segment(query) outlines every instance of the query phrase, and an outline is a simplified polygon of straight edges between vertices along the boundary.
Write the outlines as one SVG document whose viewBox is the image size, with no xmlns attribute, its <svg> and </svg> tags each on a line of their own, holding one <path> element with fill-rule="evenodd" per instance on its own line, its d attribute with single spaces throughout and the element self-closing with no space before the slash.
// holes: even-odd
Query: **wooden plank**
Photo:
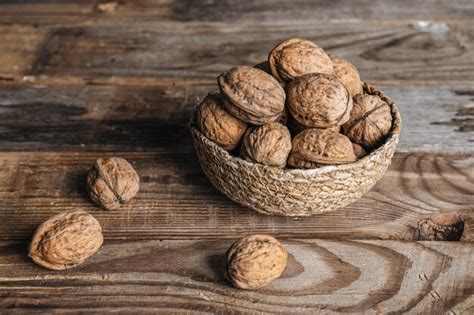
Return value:
<svg viewBox="0 0 474 315">
<path fill-rule="evenodd" d="M 474 29 L 470 26 L 450 26 L 446 24 L 427 25 L 421 24 L 409 25 L 405 23 L 393 25 L 365 21 L 357 22 L 323 23 L 319 22 L 305 23 L 230 24 L 226 23 L 135 23 L 104 26 L 62 27 L 51 31 L 49 38 L 44 43 L 31 71 L 24 73 L 42 82 L 85 82 L 124 84 L 153 84 L 169 80 L 177 80 L 214 82 L 217 75 L 235 65 L 253 65 L 266 59 L 269 51 L 282 39 L 296 36 L 308 38 L 319 43 L 329 52 L 338 54 L 351 60 L 359 69 L 364 80 L 394 84 L 413 85 L 467 85 L 474 80 Z"/>
<path fill-rule="evenodd" d="M 36 57 L 39 53 L 38 49 L 42 46 L 47 34 L 47 30 L 34 28 L 29 26 L 20 26 L 10 27 L 0 26 L 0 37 L 1 41 L 0 50 L 0 82 L 5 81 L 18 81 L 22 79 L 22 74 L 32 70 L 31 67 L 34 65 Z"/>
<path fill-rule="evenodd" d="M 63 272 L 48 271 L 34 264 L 25 256 L 25 243 L 0 243 L 0 307 L 13 309 L 17 312 L 39 313 L 48 312 L 83 312 L 164 313 L 168 312 L 179 313 L 193 312 L 232 314 L 268 313 L 305 314 L 341 312 L 358 313 L 364 312 L 377 313 L 450 314 L 468 314 L 474 312 L 474 278 L 469 274 L 474 261 L 474 245 L 468 243 L 373 241 L 346 241 L 306 239 L 302 240 L 283 240 L 290 255 L 288 265 L 282 276 L 267 287 L 257 291 L 246 291 L 233 288 L 222 278 L 222 256 L 233 240 L 213 241 L 156 241 L 118 242 L 107 241 L 97 254 L 78 268 Z"/>
<path fill-rule="evenodd" d="M 174 154 L 161 150 L 153 152 L 111 152 L 103 153 L 91 152 L 41 153 L 5 152 L 0 155 L 0 203 L 2 207 L 0 214 L 0 240 L 24 240 L 29 238 L 40 223 L 56 213 L 74 209 L 84 209 L 97 217 L 104 227 L 107 239 L 175 239 L 234 238 L 246 233 L 276 233 L 283 237 L 316 238 L 365 238 L 415 240 L 419 238 L 418 225 L 420 221 L 440 212 L 455 212 L 464 216 L 466 223 L 464 240 L 474 240 L 472 225 L 474 218 L 474 155 L 442 155 L 405 153 L 396 155 L 391 166 L 381 181 L 360 200 L 338 211 L 307 218 L 291 218 L 260 215 L 231 201 L 212 187 L 200 168 L 193 152 Z M 101 210 L 89 200 L 84 177 L 95 159 L 104 156 L 120 156 L 132 161 L 141 177 L 140 192 L 133 202 L 116 211 Z M 169 143 L 179 151 L 180 143 Z"/>
<path fill-rule="evenodd" d="M 110 1 L 59 1 L 42 0 L 21 2 L 11 1 L 1 1 L 0 6 L 0 23 L 10 23 L 59 25 L 75 23 L 87 23 L 107 20 L 116 21 L 128 21 L 133 20 L 148 21 L 152 20 L 175 21 L 214 21 L 237 22 L 283 21 L 285 22 L 321 20 L 325 21 L 340 20 L 345 21 L 352 20 L 430 20 L 471 21 L 474 13 L 471 2 L 467 0 L 459 0 L 446 2 L 432 1 L 415 2 L 408 0 L 397 1 L 396 6 L 390 0 L 376 1 L 367 0 L 352 2 L 336 2 L 328 0 L 310 1 L 232 1 L 211 2 L 207 1 L 170 1 L 132 0 Z M 112 3 L 108 9 L 100 3 Z"/>
<path fill-rule="evenodd" d="M 0 86 L 0 151 L 16 150 L 55 151 L 91 151 L 100 152 L 112 150 L 119 151 L 158 151 L 181 160 L 182 156 L 195 156 L 191 136 L 187 127 L 194 107 L 209 91 L 218 89 L 215 82 L 208 84 L 190 84 L 174 83 L 151 86 L 126 86 L 31 85 L 11 84 Z M 402 131 L 399 150 L 414 152 L 474 152 L 473 125 L 474 88 L 469 88 L 422 88 L 418 87 L 402 88 L 386 87 L 381 89 L 396 102 L 402 114 Z"/>
</svg>

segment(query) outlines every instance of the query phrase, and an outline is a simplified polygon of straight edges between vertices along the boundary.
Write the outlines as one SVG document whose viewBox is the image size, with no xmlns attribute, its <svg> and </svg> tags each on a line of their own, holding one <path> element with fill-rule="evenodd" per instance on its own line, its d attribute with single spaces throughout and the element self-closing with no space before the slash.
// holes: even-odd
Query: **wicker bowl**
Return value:
<svg viewBox="0 0 474 315">
<path fill-rule="evenodd" d="M 390 105 L 393 119 L 392 128 L 385 142 L 379 147 L 363 158 L 353 163 L 340 165 L 332 165 L 314 169 L 281 169 L 248 162 L 238 157 L 233 156 L 203 135 L 192 122 L 190 126 L 200 164 L 204 172 L 215 187 L 234 201 L 261 213 L 272 215 L 297 216 L 307 216 L 336 210 L 355 201 L 371 189 L 377 181 L 381 178 L 391 162 L 399 137 L 401 120 L 398 110 L 394 103 L 379 91 L 364 83 L 364 92 L 373 95 L 378 95 Z"/>
</svg>

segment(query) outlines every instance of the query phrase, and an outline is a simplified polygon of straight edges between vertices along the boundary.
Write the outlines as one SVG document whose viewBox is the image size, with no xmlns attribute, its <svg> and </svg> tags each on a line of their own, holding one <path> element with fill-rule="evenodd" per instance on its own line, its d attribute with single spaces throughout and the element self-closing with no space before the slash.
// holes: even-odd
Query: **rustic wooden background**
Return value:
<svg viewBox="0 0 474 315">
<path fill-rule="evenodd" d="M 5 1 L 0 3 L 0 313 L 88 312 L 155 313 L 290 313 L 343 312 L 451 314 L 474 313 L 474 245 L 474 73 L 474 5 L 472 0 L 428 1 L 232 1 L 180 1 L 124 0 L 106 3 L 99 1 Z M 329 51 L 350 59 L 360 70 L 362 78 L 380 88 L 398 104 L 403 120 L 401 142 L 390 169 L 374 189 L 359 201 L 339 211 L 308 218 L 265 217 L 233 203 L 213 188 L 199 167 L 187 125 L 194 105 L 209 91 L 216 88 L 215 76 L 234 65 L 252 65 L 264 60 L 268 52 L 279 40 L 295 36 L 313 39 Z M 26 256 L 27 243 L 36 227 L 53 213 L 81 208 L 96 216 L 104 228 L 105 242 L 99 253 L 79 267 L 65 272 L 51 272 L 33 264 Z M 251 292 L 231 288 L 222 278 L 221 257 L 226 248 L 239 236 L 257 232 L 271 234 L 284 240 L 291 257 L 283 277 L 262 290 Z M 89 201 L 85 187 L 85 174 L 97 157 L 120 156 L 132 161 L 141 176 L 141 191 L 133 202 L 117 211 L 103 211 Z M 419 222 L 439 212 L 456 212 L 465 221 L 461 242 L 420 241 Z"/>
</svg>

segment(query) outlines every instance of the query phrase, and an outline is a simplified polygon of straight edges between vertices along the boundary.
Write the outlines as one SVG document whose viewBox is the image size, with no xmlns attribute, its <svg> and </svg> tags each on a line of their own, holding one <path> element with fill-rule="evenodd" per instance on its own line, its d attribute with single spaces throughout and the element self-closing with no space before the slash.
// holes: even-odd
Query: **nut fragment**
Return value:
<svg viewBox="0 0 474 315">
<path fill-rule="evenodd" d="M 234 243 L 229 249 L 225 255 L 225 276 L 235 287 L 243 289 L 257 289 L 267 285 L 282 274 L 287 264 L 287 252 L 283 245 L 273 237 L 266 235 L 252 235 L 243 238 Z"/>
<path fill-rule="evenodd" d="M 331 74 L 333 71 L 332 61 L 320 46 L 308 40 L 297 38 L 286 40 L 277 45 L 269 54 L 268 60 L 271 71 L 274 77 L 279 81 L 288 82 L 300 76 L 311 73 L 322 73 Z"/>
<path fill-rule="evenodd" d="M 130 164 L 124 159 L 116 157 L 102 159 L 102 158 L 97 159 L 94 165 L 89 172 L 87 176 L 87 181 L 90 197 L 93 201 L 105 209 L 110 210 L 118 208 L 121 204 L 129 202 L 137 193 L 139 189 L 139 176 Z"/>
<path fill-rule="evenodd" d="M 292 117 L 298 122 L 304 126 L 321 128 L 327 128 L 341 125 L 347 121 L 352 108 L 352 100 L 349 95 L 348 91 L 344 85 L 332 75 L 320 74 L 309 74 L 297 78 L 288 85 L 287 90 L 287 102 L 289 111 Z"/>
<path fill-rule="evenodd" d="M 46 268 L 54 270 L 62 270 L 74 267 L 80 264 L 95 253 L 100 247 L 103 241 L 102 230 L 98 221 L 92 216 L 84 211 L 76 210 L 59 214 L 52 217 L 40 225 L 36 231 L 31 241 L 29 248 L 29 256 L 36 263 Z"/>
<path fill-rule="evenodd" d="M 354 102 L 350 117 L 350 118 L 346 123 L 342 125 L 342 132 L 349 137 L 351 141 L 360 145 L 369 150 L 375 147 L 382 142 L 389 132 L 392 125 L 392 119 L 390 106 L 378 96 L 374 95 L 370 95 L 358 94 L 353 98 Z"/>
<path fill-rule="evenodd" d="M 342 134 L 327 130 L 313 129 L 307 129 L 295 136 L 292 143 L 292 149 L 288 163 L 291 166 L 299 168 L 310 168 L 317 166 L 331 164 L 341 164 L 353 162 L 357 160 L 357 158 L 353 150 L 352 144 L 348 138 Z"/>
<path fill-rule="evenodd" d="M 345 86 L 348 90 L 351 97 L 352 97 L 363 92 L 362 85 L 357 68 L 347 60 L 334 55 L 329 55 L 332 61 L 334 68 L 334 74 Z"/>
<path fill-rule="evenodd" d="M 218 83 L 222 93 L 225 97 L 224 106 L 228 112 L 246 122 L 257 125 L 265 124 L 277 120 L 284 108 L 285 100 L 285 92 L 278 82 L 272 76 L 257 68 L 245 66 L 239 66 L 231 69 L 218 77 Z"/>
<path fill-rule="evenodd" d="M 208 94 L 197 109 L 196 116 L 196 122 L 199 129 L 206 137 L 215 142 L 220 146 L 227 150 L 232 150 L 238 145 L 247 128 L 247 124 L 241 120 L 233 116 L 223 109 L 222 104 L 222 98 L 220 94 L 214 93 L 216 94 Z"/>
<path fill-rule="evenodd" d="M 250 161 L 270 166 L 274 166 L 282 168 L 286 166 L 286 161 L 291 150 L 291 136 L 286 126 L 275 122 L 248 130 L 244 137 L 242 145 L 242 157 Z"/>
</svg>

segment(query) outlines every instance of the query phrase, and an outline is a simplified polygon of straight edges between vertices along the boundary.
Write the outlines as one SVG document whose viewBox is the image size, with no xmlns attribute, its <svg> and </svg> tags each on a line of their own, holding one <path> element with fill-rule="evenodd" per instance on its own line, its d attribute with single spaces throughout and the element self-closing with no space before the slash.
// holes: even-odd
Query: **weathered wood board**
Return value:
<svg viewBox="0 0 474 315">
<path fill-rule="evenodd" d="M 303 314 L 344 312 L 355 313 L 474 314 L 474 281 L 470 269 L 474 261 L 474 6 L 472 1 L 367 1 L 161 1 L 142 0 L 98 1 L 6 1 L 0 1 L 0 222 L 0 313 L 131 313 L 176 314 L 201 313 L 244 314 L 266 313 Z M 260 63 L 279 40 L 295 36 L 313 39 L 330 52 L 346 57 L 358 67 L 363 79 L 380 88 L 395 101 L 402 114 L 402 133 L 398 150 L 384 178 L 359 201 L 340 210 L 308 218 L 271 217 L 257 214 L 232 202 L 213 188 L 199 167 L 187 125 L 195 105 L 216 85 L 215 76 L 234 65 Z M 105 243 L 98 253 L 78 268 L 63 272 L 51 272 L 33 264 L 26 254 L 28 241 L 38 224 L 55 213 L 81 208 L 96 216 L 104 228 Z M 282 239 L 291 255 L 286 273 L 268 287 L 255 292 L 234 289 L 223 280 L 221 260 L 225 250 L 236 238 L 252 233 L 268 233 Z M 139 172 L 142 184 L 138 197 L 119 211 L 103 211 L 88 199 L 84 175 L 97 157 L 119 156 L 129 159 Z M 419 223 L 437 213 L 459 213 L 464 225 L 459 242 L 421 242 Z"/>
<path fill-rule="evenodd" d="M 400 85 L 400 81 L 414 85 L 465 85 L 474 79 L 473 26 L 469 25 L 448 26 L 444 24 L 436 26 L 400 23 L 394 25 L 367 21 L 349 22 L 333 23 L 330 28 L 323 22 L 278 24 L 240 24 L 212 23 L 195 24 L 153 22 L 119 25 L 94 25 L 52 28 L 36 50 L 34 62 L 22 73 L 30 80 L 34 79 L 43 82 L 86 82 L 124 84 L 154 84 L 165 81 L 214 81 L 217 74 L 235 65 L 253 65 L 265 60 L 269 51 L 284 37 L 304 37 L 316 41 L 330 52 L 350 59 L 358 68 L 364 80 Z M 7 54 L 24 54 L 23 45 L 26 39 L 19 36 L 18 47 L 12 46 Z M 0 56 L 0 69 L 8 67 L 9 61 Z M 23 36 L 32 36 L 28 33 Z M 12 26 L 3 28 L 16 28 Z"/>
<path fill-rule="evenodd" d="M 58 312 L 115 312 L 128 313 L 143 312 L 164 314 L 194 312 L 228 314 L 282 313 L 287 314 L 305 314 L 341 312 L 357 313 L 364 312 L 387 314 L 407 312 L 413 314 L 470 314 L 474 307 L 474 279 L 469 272 L 474 263 L 473 246 L 466 243 L 375 241 L 299 240 L 282 240 L 289 251 L 289 264 L 282 276 L 267 287 L 258 291 L 246 291 L 233 288 L 226 283 L 222 275 L 222 256 L 232 241 L 107 241 L 98 254 L 79 267 L 65 272 L 51 272 L 34 265 L 25 257 L 25 244 L 0 242 L 0 307 L 30 313 L 40 313 L 46 310 Z"/>
<path fill-rule="evenodd" d="M 29 238 L 37 225 L 50 216 L 63 211 L 81 208 L 95 215 L 104 227 L 105 236 L 109 239 L 146 239 L 235 238 L 250 233 L 267 233 L 288 237 L 333 238 L 373 238 L 409 240 L 416 239 L 418 222 L 438 212 L 456 212 L 465 216 L 467 220 L 474 220 L 474 155 L 457 155 L 397 154 L 390 169 L 378 184 L 360 200 L 338 211 L 307 218 L 294 218 L 262 216 L 231 201 L 212 187 L 200 168 L 193 152 L 174 154 L 159 149 L 155 152 L 106 152 L 29 153 L 13 152 L 0 154 L 0 167 L 4 175 L 0 181 L 0 203 L 2 207 L 0 218 L 4 225 L 0 231 L 0 240 L 24 240 Z M 141 177 L 141 190 L 136 198 L 119 212 L 101 210 L 89 200 L 85 184 L 85 175 L 95 159 L 102 156 L 120 156 L 132 161 Z M 466 240 L 474 239 L 471 223 L 466 222 Z M 169 143 L 180 147 L 180 143 Z"/>
<path fill-rule="evenodd" d="M 66 150 L 79 151 L 150 151 L 161 150 L 178 158 L 183 154 L 190 155 L 194 154 L 191 136 L 187 126 L 192 115 L 194 108 L 207 93 L 217 89 L 217 83 L 212 82 L 204 84 L 172 83 L 147 86 L 46 85 L 16 84 L 4 85 L 0 90 L 0 151 L 16 150 L 51 151 L 62 151 Z M 410 152 L 436 152 L 453 153 L 474 151 L 474 119 L 474 88 L 392 87 L 381 86 L 382 90 L 395 101 L 402 115 L 402 130 L 399 151 Z"/>
</svg>

